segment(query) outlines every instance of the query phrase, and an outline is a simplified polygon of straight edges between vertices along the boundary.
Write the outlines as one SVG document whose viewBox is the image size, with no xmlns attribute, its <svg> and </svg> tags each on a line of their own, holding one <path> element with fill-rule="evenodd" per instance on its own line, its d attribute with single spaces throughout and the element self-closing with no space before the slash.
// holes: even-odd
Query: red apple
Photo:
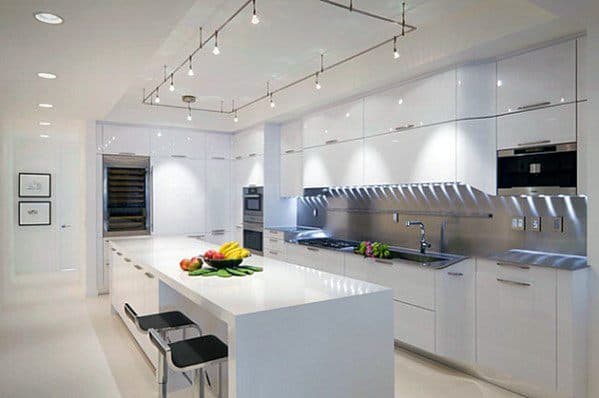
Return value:
<svg viewBox="0 0 599 398">
<path fill-rule="evenodd" d="M 185 271 L 188 271 L 188 269 L 191 263 L 191 260 L 185 258 L 180 261 L 180 268 Z"/>
</svg>

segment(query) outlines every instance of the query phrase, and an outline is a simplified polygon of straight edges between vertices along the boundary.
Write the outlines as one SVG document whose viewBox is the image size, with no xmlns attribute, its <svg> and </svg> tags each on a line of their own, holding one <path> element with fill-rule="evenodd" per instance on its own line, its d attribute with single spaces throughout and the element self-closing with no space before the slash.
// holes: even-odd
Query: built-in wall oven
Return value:
<svg viewBox="0 0 599 398">
<path fill-rule="evenodd" d="M 551 195 L 563 194 L 568 195 L 575 195 L 577 188 L 577 158 L 576 143 L 567 143 L 503 150 L 498 151 L 498 158 L 497 169 L 498 177 L 497 186 L 499 195 L 536 195 L 540 194 Z"/>
<path fill-rule="evenodd" d="M 263 250 L 263 187 L 255 187 L 251 186 L 243 188 L 243 246 L 255 254 L 262 254 Z"/>
</svg>

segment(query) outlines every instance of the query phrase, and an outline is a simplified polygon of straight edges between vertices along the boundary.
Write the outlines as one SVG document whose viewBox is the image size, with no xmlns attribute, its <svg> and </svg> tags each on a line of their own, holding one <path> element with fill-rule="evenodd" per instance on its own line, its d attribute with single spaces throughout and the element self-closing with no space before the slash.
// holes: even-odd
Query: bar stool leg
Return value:
<svg viewBox="0 0 599 398">
<path fill-rule="evenodd" d="M 223 362 L 220 362 L 218 365 L 218 398 L 222 398 L 224 397 L 223 386 Z"/>
<path fill-rule="evenodd" d="M 166 359 L 164 355 L 160 354 L 158 358 L 158 365 L 156 371 L 156 375 L 158 386 L 158 398 L 167 398 L 167 389 L 168 369 L 168 365 Z"/>
<path fill-rule="evenodd" d="M 193 383 L 194 397 L 205 398 L 204 380 L 203 373 L 203 369 L 196 369 L 194 372 L 194 379 Z"/>
</svg>

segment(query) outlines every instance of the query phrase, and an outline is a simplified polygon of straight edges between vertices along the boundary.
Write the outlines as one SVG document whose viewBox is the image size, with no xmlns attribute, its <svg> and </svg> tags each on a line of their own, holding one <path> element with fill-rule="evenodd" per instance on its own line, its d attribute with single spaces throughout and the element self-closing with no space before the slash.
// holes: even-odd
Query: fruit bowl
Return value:
<svg viewBox="0 0 599 398">
<path fill-rule="evenodd" d="M 222 260 L 204 258 L 204 262 L 210 266 L 210 267 L 218 269 L 225 268 L 229 268 L 238 267 L 243 261 L 243 259 L 220 259 Z"/>
</svg>

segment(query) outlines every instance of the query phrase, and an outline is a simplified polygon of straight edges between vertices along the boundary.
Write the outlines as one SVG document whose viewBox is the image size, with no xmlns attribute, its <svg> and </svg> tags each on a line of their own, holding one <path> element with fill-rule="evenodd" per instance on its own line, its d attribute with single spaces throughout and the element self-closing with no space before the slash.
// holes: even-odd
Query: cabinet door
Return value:
<svg viewBox="0 0 599 398">
<path fill-rule="evenodd" d="M 575 40 L 537 50 L 502 60 L 497 63 L 497 114 L 507 113 L 533 107 L 539 104 L 547 105 L 575 101 L 576 61 Z"/>
<path fill-rule="evenodd" d="M 209 231 L 205 240 L 215 245 L 219 246 L 223 244 L 232 240 L 231 238 L 231 234 L 228 230 L 222 229 L 214 229 L 210 231 Z"/>
<path fill-rule="evenodd" d="M 474 259 L 468 259 L 450 267 L 436 271 L 436 354 L 466 364 L 476 363 L 475 340 L 475 271 L 476 267 Z"/>
<path fill-rule="evenodd" d="M 303 193 L 303 183 L 302 179 L 303 175 L 303 156 L 302 152 L 295 152 L 281 155 L 280 196 L 285 197 L 292 197 L 301 196 Z"/>
<path fill-rule="evenodd" d="M 206 158 L 209 159 L 222 160 L 231 158 L 231 135 L 228 134 L 210 133 L 206 135 Z"/>
<path fill-rule="evenodd" d="M 231 165 L 231 179 L 232 183 L 231 194 L 231 222 L 233 226 L 242 224 L 243 218 L 243 183 L 244 171 L 242 168 L 245 163 L 241 160 L 232 160 Z"/>
<path fill-rule="evenodd" d="M 120 125 L 104 124 L 102 128 L 103 132 L 103 153 L 149 156 L 150 152 L 150 129 L 144 127 Z"/>
<path fill-rule="evenodd" d="M 503 378 L 522 383 L 543 388 L 550 391 L 555 390 L 556 382 L 556 269 L 536 267 L 522 268 L 498 265 L 495 261 L 477 259 L 476 297 L 477 303 L 477 340 L 478 362 L 483 368 L 491 369 L 499 380 Z"/>
<path fill-rule="evenodd" d="M 228 230 L 231 223 L 230 203 L 231 199 L 231 161 L 227 159 L 225 160 L 219 160 L 210 159 L 206 161 L 206 213 L 207 231 L 220 230 Z"/>
<path fill-rule="evenodd" d="M 435 353 L 435 312 L 414 306 L 398 301 L 394 301 L 394 335 L 395 339 L 423 350 L 433 353 Z"/>
<path fill-rule="evenodd" d="M 246 158 L 239 160 L 239 165 L 241 176 L 241 187 L 252 186 L 264 186 L 264 161 L 262 156 L 258 155 L 252 157 Z"/>
<path fill-rule="evenodd" d="M 157 234 L 187 234 L 205 231 L 206 224 L 205 219 L 205 202 L 206 198 L 205 169 L 205 160 L 165 158 L 153 159 L 153 232 Z"/>
<path fill-rule="evenodd" d="M 205 159 L 205 150 L 206 137 L 204 133 L 170 128 L 153 128 L 151 134 L 151 156 L 156 157 L 173 157 L 180 158 Z"/>
<path fill-rule="evenodd" d="M 303 187 L 353 186 L 351 185 L 363 185 L 363 142 L 360 140 L 305 149 L 303 152 L 304 159 L 303 166 Z"/>
<path fill-rule="evenodd" d="M 328 250 L 308 247 L 308 249 L 311 254 L 309 256 L 311 263 L 309 266 L 318 270 L 338 275 L 344 275 L 344 253 Z"/>
<path fill-rule="evenodd" d="M 456 145 L 455 122 L 445 124 L 414 129 L 365 139 L 364 152 L 364 185 L 384 184 L 413 183 L 452 182 L 456 179 Z"/>
<path fill-rule="evenodd" d="M 363 100 L 359 100 L 350 103 L 337 106 L 309 115 L 304 118 L 302 131 L 303 135 L 303 147 L 310 147 L 324 145 L 328 143 L 340 142 L 359 138 L 363 137 Z"/>
<path fill-rule="evenodd" d="M 461 121 L 457 122 L 457 150 L 456 154 L 457 166 L 457 181 L 468 184 L 482 191 L 492 195 L 496 195 L 497 178 L 496 169 L 497 165 L 496 140 L 496 123 L 495 119 L 479 119 L 475 120 Z"/>
<path fill-rule="evenodd" d="M 456 87 L 455 70 L 445 72 L 404 84 L 386 91 L 369 96 L 365 98 L 364 113 L 364 136 L 370 136 L 390 132 L 410 126 L 418 126 L 447 121 L 455 120 L 455 91 Z"/>
<path fill-rule="evenodd" d="M 291 153 L 301 151 L 302 147 L 302 122 L 303 121 L 299 120 L 294 121 L 282 124 L 280 128 L 281 142 L 281 154 Z"/>
<path fill-rule="evenodd" d="M 263 126 L 259 126 L 254 128 L 242 131 L 236 134 L 232 138 L 232 153 L 234 158 L 238 158 L 261 155 L 264 153 L 264 137 Z"/>
<path fill-rule="evenodd" d="M 554 144 L 561 143 L 576 142 L 576 114 L 575 103 L 561 106 L 541 109 L 510 115 L 501 116 L 497 118 L 497 143 L 498 149 L 514 148 L 547 144 Z"/>
<path fill-rule="evenodd" d="M 468 118 L 495 115 L 496 109 L 496 95 L 497 85 L 496 62 L 490 63 L 463 66 L 457 69 L 457 91 L 456 96 L 457 114 L 457 118 Z"/>
</svg>

